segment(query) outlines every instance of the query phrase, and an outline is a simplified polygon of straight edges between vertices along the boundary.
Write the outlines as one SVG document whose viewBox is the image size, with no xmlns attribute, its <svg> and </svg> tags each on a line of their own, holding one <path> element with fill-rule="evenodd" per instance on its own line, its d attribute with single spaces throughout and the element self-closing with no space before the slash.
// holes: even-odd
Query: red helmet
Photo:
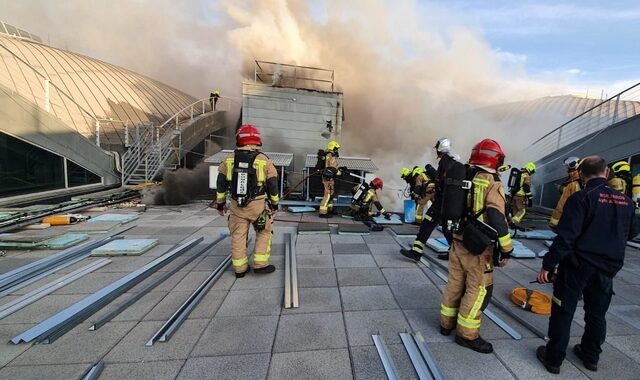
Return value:
<svg viewBox="0 0 640 380">
<path fill-rule="evenodd" d="M 478 143 L 473 147 L 469 161 L 470 164 L 488 167 L 492 169 L 496 169 L 503 165 L 505 156 L 504 152 L 500 146 L 495 140 L 489 139 L 484 139 Z"/>
<path fill-rule="evenodd" d="M 260 132 L 258 128 L 254 125 L 246 124 L 248 125 L 243 125 L 237 130 L 236 135 L 236 145 L 239 146 L 252 145 L 256 145 L 261 146 L 262 142 L 260 136 Z"/>
<path fill-rule="evenodd" d="M 377 177 L 376 177 L 371 181 L 371 185 L 375 190 L 384 188 L 383 187 L 383 180 Z"/>
</svg>

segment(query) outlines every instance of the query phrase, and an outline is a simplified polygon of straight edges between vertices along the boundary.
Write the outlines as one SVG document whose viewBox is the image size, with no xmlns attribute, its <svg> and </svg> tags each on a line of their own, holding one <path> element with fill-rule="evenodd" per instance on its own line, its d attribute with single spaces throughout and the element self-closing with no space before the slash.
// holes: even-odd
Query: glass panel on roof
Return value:
<svg viewBox="0 0 640 380">
<path fill-rule="evenodd" d="M 64 188 L 64 182 L 63 161 L 61 157 L 26 142 L 0 132 L 0 197 L 10 196 L 56 189 Z"/>
<path fill-rule="evenodd" d="M 31 38 L 31 37 L 30 33 L 27 32 L 23 30 L 19 29 L 17 29 L 20 36 L 26 38 Z"/>
<path fill-rule="evenodd" d="M 7 30 L 7 33 L 11 35 L 17 36 L 19 35 L 18 30 L 18 29 L 11 25 L 5 23 L 5 26 Z"/>
<path fill-rule="evenodd" d="M 86 185 L 91 184 L 101 183 L 101 177 L 74 163 L 74 162 L 67 160 L 67 170 L 68 186 L 71 187 Z"/>
</svg>

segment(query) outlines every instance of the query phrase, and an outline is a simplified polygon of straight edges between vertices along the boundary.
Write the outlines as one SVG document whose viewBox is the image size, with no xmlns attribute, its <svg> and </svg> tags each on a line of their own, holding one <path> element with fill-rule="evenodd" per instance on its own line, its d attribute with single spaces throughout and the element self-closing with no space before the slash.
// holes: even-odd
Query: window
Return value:
<svg viewBox="0 0 640 380">
<path fill-rule="evenodd" d="M 637 154 L 631 158 L 631 164 L 632 172 L 633 176 L 640 174 L 640 154 Z"/>
<path fill-rule="evenodd" d="M 63 188 L 65 187 L 62 157 L 37 147 L 31 144 L 0 132 L 0 197 L 4 197 Z"/>
<path fill-rule="evenodd" d="M 560 198 L 561 194 L 558 190 L 558 187 L 563 184 L 566 178 L 563 178 L 550 182 L 545 183 L 543 187 L 541 206 L 545 207 L 555 209 L 556 205 Z"/>
<path fill-rule="evenodd" d="M 101 178 L 97 175 L 91 172 L 69 160 L 67 160 L 67 171 L 68 187 L 72 187 L 86 185 L 90 184 L 101 183 Z"/>
</svg>

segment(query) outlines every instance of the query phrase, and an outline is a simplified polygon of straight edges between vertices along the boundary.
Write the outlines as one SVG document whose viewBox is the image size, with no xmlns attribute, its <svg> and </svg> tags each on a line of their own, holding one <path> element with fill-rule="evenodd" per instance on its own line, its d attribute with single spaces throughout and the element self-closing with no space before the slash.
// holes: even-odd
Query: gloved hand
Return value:
<svg viewBox="0 0 640 380">
<path fill-rule="evenodd" d="M 500 267 L 504 267 L 507 265 L 513 251 L 513 247 L 510 251 L 506 252 L 501 252 L 500 255 L 500 259 L 499 263 Z"/>
<path fill-rule="evenodd" d="M 384 217 L 386 220 L 390 220 L 391 218 L 391 216 L 392 214 L 388 212 L 387 211 L 384 215 Z"/>
<path fill-rule="evenodd" d="M 345 166 L 340 166 L 342 167 L 338 167 L 338 175 L 343 176 L 348 175 L 348 168 Z"/>
<path fill-rule="evenodd" d="M 531 197 L 528 197 L 527 200 L 527 207 L 531 207 L 533 206 L 533 202 Z"/>
<path fill-rule="evenodd" d="M 279 207 L 278 203 L 276 203 L 268 202 L 269 206 L 269 209 L 273 212 L 277 211 Z"/>
<path fill-rule="evenodd" d="M 554 232 L 555 233 L 557 233 L 557 225 L 556 225 L 549 223 L 548 228 L 549 226 L 550 230 Z"/>
<path fill-rule="evenodd" d="M 226 210 L 227 210 L 226 205 L 226 203 L 216 203 L 216 208 L 218 212 L 218 214 L 222 216 L 224 215 Z"/>
</svg>

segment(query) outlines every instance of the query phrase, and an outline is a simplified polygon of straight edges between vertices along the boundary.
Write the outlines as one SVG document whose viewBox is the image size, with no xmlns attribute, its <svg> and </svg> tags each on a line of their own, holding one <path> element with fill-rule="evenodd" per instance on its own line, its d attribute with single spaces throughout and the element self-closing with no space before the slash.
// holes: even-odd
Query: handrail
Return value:
<svg viewBox="0 0 640 380">
<path fill-rule="evenodd" d="M 195 101 L 188 105 L 183 108 L 177 112 L 167 119 L 164 123 L 159 126 L 159 128 L 165 129 L 164 127 L 171 122 L 177 118 L 181 114 L 194 106 L 199 103 L 204 103 L 203 106 L 203 111 L 204 109 L 204 105 L 206 105 L 207 104 L 203 102 L 207 102 L 212 98 L 210 97 L 206 97 Z M 205 113 L 206 112 L 201 112 L 203 113 L 196 114 L 192 114 L 191 119 L 196 115 L 201 115 Z M 228 97 L 221 96 L 218 98 L 222 99 L 226 99 Z"/>
</svg>

